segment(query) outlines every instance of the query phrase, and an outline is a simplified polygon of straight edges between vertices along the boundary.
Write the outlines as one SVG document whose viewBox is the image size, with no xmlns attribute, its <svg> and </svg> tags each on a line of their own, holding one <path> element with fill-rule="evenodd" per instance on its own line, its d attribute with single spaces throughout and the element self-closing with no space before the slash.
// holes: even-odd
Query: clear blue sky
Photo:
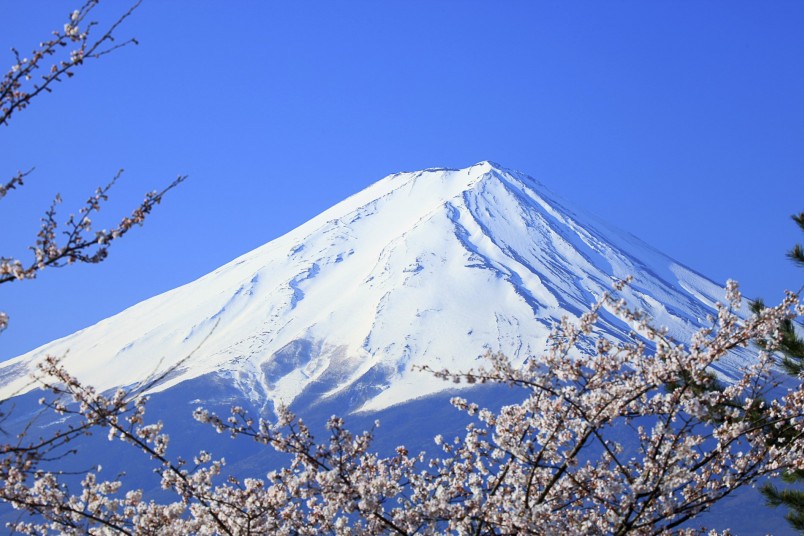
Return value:
<svg viewBox="0 0 804 536">
<path fill-rule="evenodd" d="M 11 315 L 12 325 L 0 338 L 0 359 L 8 358 L 93 323 L 139 301 L 189 281 L 282 234 L 389 173 L 437 166 L 464 167 L 486 158 L 530 174 L 579 207 L 599 215 L 717 281 L 740 279 L 747 294 L 777 301 L 783 290 L 804 284 L 804 272 L 787 262 L 783 252 L 802 238 L 788 216 L 804 209 L 804 1 L 606 2 L 457 1 L 229 2 L 147 0 L 117 35 L 138 37 L 140 44 L 88 65 L 0 130 L 0 178 L 36 165 L 27 187 L 0 202 L 0 255 L 21 255 L 35 234 L 39 217 L 57 191 L 63 193 L 65 215 L 122 166 L 128 171 L 103 214 L 107 224 L 139 201 L 143 192 L 165 185 L 178 174 L 190 174 L 190 181 L 172 194 L 145 227 L 113 247 L 107 263 L 44 273 L 38 281 L 0 286 L 0 308 Z M 3 2 L 0 53 L 10 67 L 12 45 L 27 53 L 53 29 L 61 27 L 72 6 L 62 1 Z M 103 10 L 111 17 L 126 3 L 115 0 Z"/>
</svg>

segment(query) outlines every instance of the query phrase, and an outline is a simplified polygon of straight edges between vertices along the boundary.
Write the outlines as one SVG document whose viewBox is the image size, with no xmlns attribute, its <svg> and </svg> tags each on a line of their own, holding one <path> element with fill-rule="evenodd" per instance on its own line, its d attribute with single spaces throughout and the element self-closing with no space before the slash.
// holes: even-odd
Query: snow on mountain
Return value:
<svg viewBox="0 0 804 536">
<path fill-rule="evenodd" d="M 154 390 L 164 391 L 186 380 L 208 375 L 222 377 L 259 408 L 314 392 L 322 401 L 348 390 L 357 396 L 354 409 L 377 410 L 453 387 L 411 368 L 415 365 L 461 369 L 472 367 L 487 350 L 500 350 L 518 360 L 541 353 L 552 324 L 563 315 L 578 316 L 618 279 L 635 276 L 626 296 L 679 338 L 700 326 L 724 291 L 717 285 L 630 236 L 569 208 L 532 178 L 486 161 L 465 169 L 435 169 L 390 175 L 285 235 L 230 262 L 198 280 L 138 304 L 91 327 L 0 364 L 0 399 L 29 390 L 28 374 L 45 354 L 64 356 L 67 367 L 81 379 L 102 389 L 134 384 L 177 366 Z M 630 328 L 612 317 L 604 317 L 604 329 L 618 337 L 626 337 Z M 738 356 L 722 373 L 741 364 Z"/>
</svg>

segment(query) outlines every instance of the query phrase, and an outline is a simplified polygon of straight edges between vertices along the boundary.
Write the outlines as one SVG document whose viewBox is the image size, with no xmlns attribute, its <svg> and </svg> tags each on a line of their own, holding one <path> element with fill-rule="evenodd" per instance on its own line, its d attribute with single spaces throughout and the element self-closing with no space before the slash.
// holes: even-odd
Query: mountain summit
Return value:
<svg viewBox="0 0 804 536">
<path fill-rule="evenodd" d="M 293 401 L 304 394 L 321 401 L 348 392 L 351 410 L 377 410 L 452 387 L 411 368 L 426 364 L 434 368 L 468 369 L 487 351 L 501 351 L 518 360 L 540 355 L 552 324 L 564 315 L 579 316 L 618 279 L 635 276 L 625 297 L 670 330 L 671 335 L 682 336 L 701 326 L 723 293 L 719 286 L 628 235 L 567 207 L 534 179 L 488 161 L 463 169 L 435 169 L 390 175 L 338 204 L 294 230 L 188 284 L 145 301 L 90 327 L 0 365 L 0 399 L 25 390 L 33 364 L 47 354 L 64 355 L 67 368 L 81 379 L 101 389 L 131 385 L 175 367 L 154 389 L 163 391 L 186 380 L 206 376 L 228 383 L 261 408 Z M 616 337 L 627 337 L 631 328 L 612 317 L 603 317 L 603 328 Z"/>
</svg>

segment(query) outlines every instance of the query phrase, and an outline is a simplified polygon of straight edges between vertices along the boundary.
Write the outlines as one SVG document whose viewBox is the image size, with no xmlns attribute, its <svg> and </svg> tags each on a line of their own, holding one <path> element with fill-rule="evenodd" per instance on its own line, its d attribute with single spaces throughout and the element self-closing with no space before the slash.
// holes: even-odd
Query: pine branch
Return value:
<svg viewBox="0 0 804 536">
<path fill-rule="evenodd" d="M 804 266 L 804 247 L 800 244 L 795 244 L 795 246 L 787 253 L 787 257 L 800 266 Z M 802 212 L 797 215 L 792 215 L 791 218 L 795 221 L 802 231 L 804 231 L 804 212 Z"/>
</svg>

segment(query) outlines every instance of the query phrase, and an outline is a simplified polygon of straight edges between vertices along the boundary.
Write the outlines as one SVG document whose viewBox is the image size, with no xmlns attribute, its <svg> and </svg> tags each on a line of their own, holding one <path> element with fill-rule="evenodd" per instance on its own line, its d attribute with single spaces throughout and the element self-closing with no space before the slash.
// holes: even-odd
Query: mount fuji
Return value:
<svg viewBox="0 0 804 536">
<path fill-rule="evenodd" d="M 88 328 L 0 364 L 0 400 L 12 399 L 15 410 L 3 424 L 5 429 L 24 428 L 40 411 L 31 374 L 46 355 L 60 356 L 70 373 L 100 390 L 150 384 L 149 419 L 162 419 L 171 435 L 171 452 L 193 457 L 199 445 L 225 459 L 232 474 L 262 474 L 285 462 L 258 446 L 229 441 L 191 419 L 192 410 L 200 405 L 224 415 L 233 404 L 270 418 L 277 404 L 284 403 L 310 423 L 323 423 L 330 414 L 349 415 L 352 430 L 365 429 L 378 417 L 384 425 L 373 446 L 383 453 L 402 443 L 416 451 L 432 448 L 434 434 L 458 435 L 465 424 L 445 400 L 458 389 L 473 389 L 472 400 L 493 408 L 512 399 L 504 387 L 464 387 L 444 382 L 417 368 L 464 370 L 477 366 L 486 352 L 499 351 L 520 362 L 542 355 L 551 328 L 564 316 L 579 317 L 620 279 L 634 277 L 621 294 L 628 304 L 647 313 L 654 324 L 667 327 L 669 336 L 684 341 L 716 314 L 715 303 L 724 300 L 725 289 L 633 237 L 571 207 L 536 180 L 488 161 L 463 169 L 434 169 L 389 175 L 295 229 L 188 284 L 145 301 Z M 740 527 L 743 533 L 789 533 L 782 517 L 752 515 L 763 499 L 751 489 L 739 491 L 704 516 L 707 526 Z M 129 485 L 160 493 L 147 464 L 117 453 L 103 437 L 81 438 L 75 470 L 102 463 L 105 471 L 127 472 Z M 600 316 L 599 331 L 621 341 L 634 336 L 632 327 L 604 310 Z M 727 380 L 753 359 L 748 351 L 726 356 L 717 372 Z M 42 431 L 55 423 L 39 421 Z M 13 514 L 0 510 L 0 521 Z"/>
<path fill-rule="evenodd" d="M 207 377 L 227 385 L 261 411 L 303 400 L 313 404 L 346 396 L 348 411 L 372 412 L 453 388 L 415 369 L 416 364 L 458 370 L 471 368 L 486 351 L 500 351 L 519 361 L 540 354 L 552 325 L 564 315 L 579 316 L 620 278 L 635 277 L 624 296 L 679 339 L 701 326 L 723 294 L 723 288 L 633 237 L 569 207 L 533 178 L 486 161 L 463 169 L 435 169 L 391 175 L 338 204 L 294 230 L 188 284 L 145 301 L 95 325 L 0 364 L 0 400 L 32 389 L 29 378 L 35 363 L 46 355 L 64 356 L 65 366 L 82 380 L 101 389 L 130 386 L 167 373 L 151 391 L 167 391 L 188 380 Z M 617 338 L 628 337 L 631 328 L 612 316 L 604 316 L 602 329 Z M 720 372 L 727 375 L 744 361 L 735 355 Z"/>
</svg>

